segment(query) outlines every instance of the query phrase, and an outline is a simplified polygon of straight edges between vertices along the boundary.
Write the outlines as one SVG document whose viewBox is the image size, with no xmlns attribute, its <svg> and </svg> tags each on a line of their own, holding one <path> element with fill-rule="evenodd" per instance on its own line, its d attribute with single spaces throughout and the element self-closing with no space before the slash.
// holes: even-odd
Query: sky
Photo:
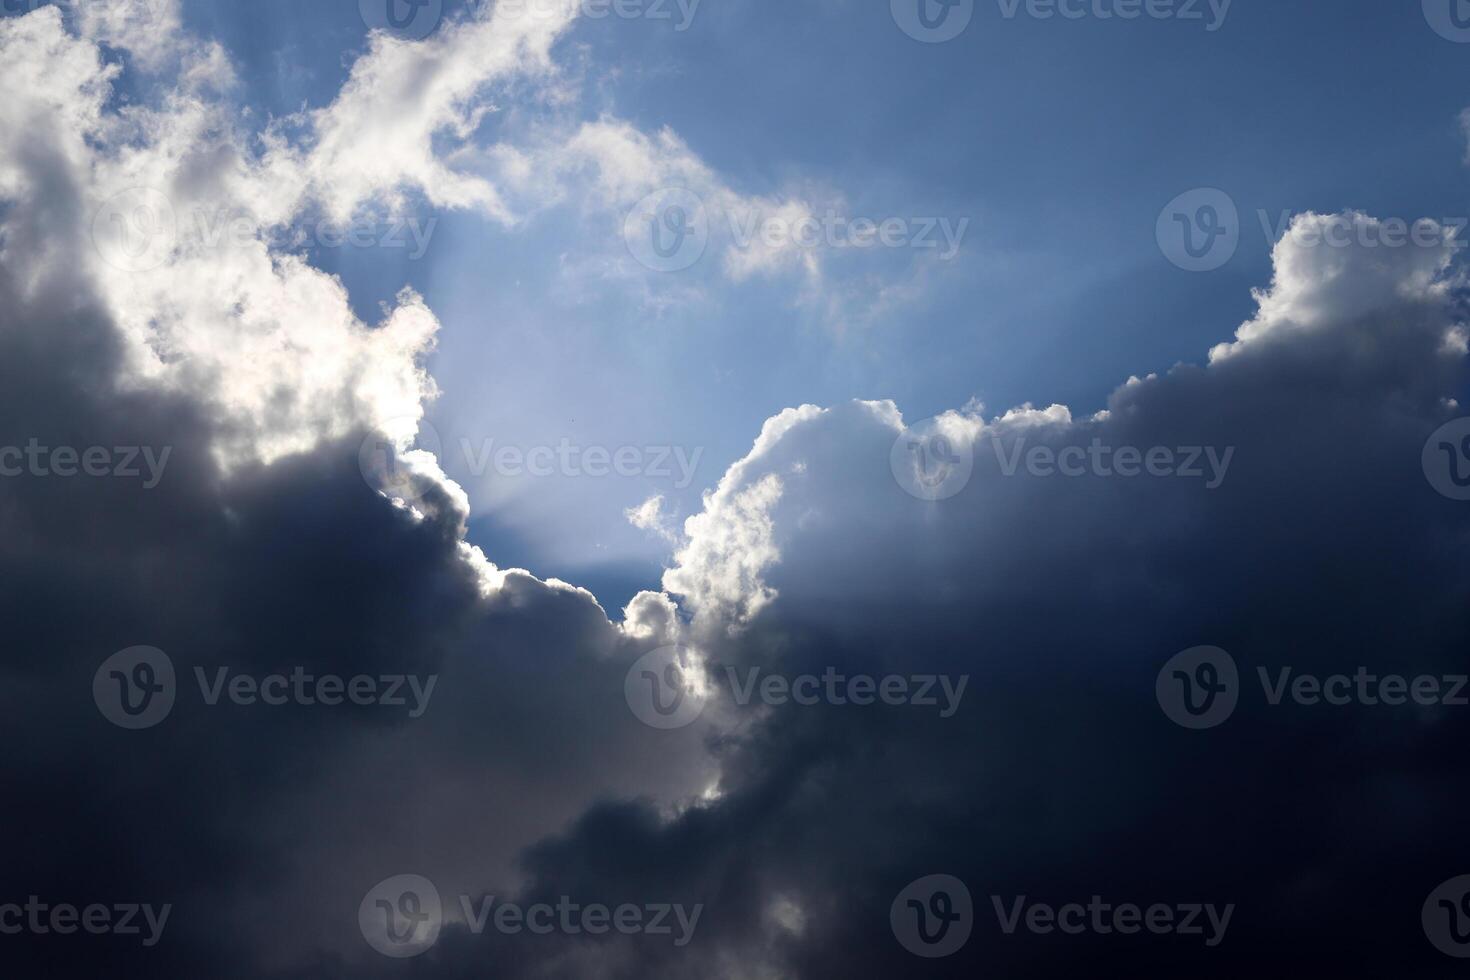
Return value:
<svg viewBox="0 0 1470 980">
<path fill-rule="evenodd" d="M 471 492 L 473 540 L 534 573 L 603 585 L 618 604 L 657 582 L 668 559 L 666 542 L 620 521 L 621 512 L 659 494 L 680 519 L 691 515 L 766 418 L 789 406 L 891 398 L 911 416 L 927 417 L 976 399 L 998 412 L 1027 402 L 1096 411 L 1117 382 L 1193 360 L 1251 312 L 1250 289 L 1266 280 L 1283 214 L 1358 208 L 1408 221 L 1465 213 L 1460 113 L 1464 50 L 1434 34 L 1413 4 L 1339 3 L 1328 16 L 1314 4 L 1198 4 L 1199 20 L 1006 17 L 1001 3 L 980 3 L 963 35 L 937 45 L 907 37 L 883 4 L 827 2 L 769 6 L 732 0 L 677 7 L 637 4 L 638 17 L 581 17 L 560 41 L 562 104 L 509 106 L 500 125 L 620 119 L 648 134 L 669 130 L 727 185 L 745 195 L 804 197 L 847 218 L 933 220 L 964 228 L 956 252 L 933 230 L 937 248 L 821 249 L 821 287 L 790 268 L 732 283 L 711 260 L 674 274 L 627 268 L 615 225 L 590 228 L 575 199 L 529 203 L 513 229 L 470 214 L 422 212 L 437 220 L 426 249 L 343 248 L 323 257 L 323 268 L 342 275 L 362 316 L 411 283 L 444 323 L 431 369 L 443 392 L 429 416 L 454 449 L 445 469 Z M 329 102 L 367 38 L 360 13 L 347 3 L 301 5 L 272 0 L 249 7 L 186 3 L 183 22 L 227 45 L 257 121 Z M 1205 277 L 1164 262 L 1154 236 L 1156 215 L 1174 195 L 1202 186 L 1226 189 L 1242 213 L 1241 245 L 1229 264 Z M 519 475 L 515 467 L 473 466 L 486 446 L 555 446 L 678 447 L 698 463 L 690 479 L 675 465 L 670 476 Z M 477 146 L 496 141 L 494 119 L 481 125 Z"/>
<path fill-rule="evenodd" d="M 1470 8 L 1456 0 L 1396 4 L 1171 0 L 616 0 L 0 1 L 0 582 L 0 734 L 23 749 L 0 764 L 9 852 L 0 858 L 0 962 L 12 976 L 220 977 L 782 978 L 1342 971 L 1449 977 L 1470 952 L 1470 853 L 1458 840 L 1463 810 L 1470 471 L 1464 238 L 1470 234 Z"/>
</svg>

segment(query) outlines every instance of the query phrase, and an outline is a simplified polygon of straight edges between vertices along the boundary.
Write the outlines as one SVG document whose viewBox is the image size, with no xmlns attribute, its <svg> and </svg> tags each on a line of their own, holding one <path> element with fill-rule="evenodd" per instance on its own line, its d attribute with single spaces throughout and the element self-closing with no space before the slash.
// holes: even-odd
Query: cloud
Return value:
<svg viewBox="0 0 1470 980">
<path fill-rule="evenodd" d="M 424 963 L 436 976 L 723 977 L 906 975 L 916 967 L 888 933 L 888 904 L 909 881 L 938 871 L 962 876 L 978 894 L 1242 903 L 1231 941 L 1203 963 L 1187 945 L 1010 940 L 992 931 L 931 975 L 1136 971 L 1231 977 L 1268 959 L 1286 970 L 1420 971 L 1415 909 L 1455 860 L 1465 722 L 1444 710 L 1297 712 L 1251 706 L 1215 739 L 1172 726 L 1152 702 L 1158 666 L 1201 642 L 1230 648 L 1244 665 L 1428 673 L 1463 670 L 1467 537 L 1462 511 L 1426 486 L 1419 452 L 1465 391 L 1465 329 L 1451 249 L 1312 246 L 1289 233 L 1254 317 L 1204 363 L 1126 381 L 1097 413 L 1024 406 L 987 419 L 973 402 L 934 424 L 973 465 L 967 484 L 945 499 L 919 499 L 894 461 L 919 427 L 888 400 L 793 408 L 774 416 L 685 525 L 663 594 L 638 595 L 615 623 L 585 589 L 498 566 L 463 539 L 467 498 L 414 441 L 434 383 L 422 366 L 439 324 L 419 296 L 405 290 L 376 325 L 354 316 L 342 283 L 271 242 L 144 237 L 140 219 L 238 213 L 262 231 L 312 211 L 401 206 L 413 195 L 504 221 L 582 181 L 590 207 L 613 213 L 662 180 L 693 180 L 714 205 L 743 201 L 676 139 L 607 120 L 486 154 L 502 162 L 499 181 L 457 166 L 435 139 L 467 142 L 485 118 L 487 85 L 554 74 L 548 55 L 567 18 L 527 24 L 480 12 L 415 45 L 376 35 L 333 105 L 269 131 L 264 154 L 234 127 L 225 64 L 180 38 L 177 80 L 127 108 L 108 101 L 120 69 L 51 10 L 0 22 L 0 318 L 0 444 L 169 446 L 172 463 L 154 491 L 120 480 L 0 481 L 0 616 L 10 626 L 0 702 L 7 793 L 0 881 L 53 900 L 175 902 L 168 939 L 147 957 L 106 941 L 6 940 L 6 966 L 17 975 L 145 972 L 152 977 L 376 977 L 396 967 L 363 944 L 353 913 L 369 887 L 407 870 L 433 879 L 446 895 L 703 904 L 696 941 L 681 949 L 647 936 L 478 937 L 456 916 Z M 421 719 L 346 708 L 209 705 L 191 693 L 157 729 L 122 733 L 87 701 L 94 673 L 107 656 L 142 642 L 165 650 L 187 683 L 196 671 L 435 674 L 438 694 Z M 971 676 L 960 712 L 738 703 L 725 677 L 753 668 L 768 672 Z M 630 668 L 652 649 L 688 645 L 711 702 L 688 728 L 660 732 L 639 722 L 623 698 Z M 1123 476 L 1124 448 L 1231 459 L 1217 486 L 1184 474 Z M 382 436 L 410 473 L 396 495 L 368 485 L 359 464 L 363 441 Z M 159 67 L 175 56 L 110 20 L 106 37 Z M 1105 446 L 1111 466 L 1070 477 L 1029 457 L 1085 459 Z M 1353 214 L 1299 216 L 1294 232 L 1374 221 Z M 98 214 L 121 218 L 123 251 L 96 228 Z M 729 271 L 738 279 L 785 263 L 775 255 Z M 661 527 L 653 500 L 629 518 Z"/>
</svg>

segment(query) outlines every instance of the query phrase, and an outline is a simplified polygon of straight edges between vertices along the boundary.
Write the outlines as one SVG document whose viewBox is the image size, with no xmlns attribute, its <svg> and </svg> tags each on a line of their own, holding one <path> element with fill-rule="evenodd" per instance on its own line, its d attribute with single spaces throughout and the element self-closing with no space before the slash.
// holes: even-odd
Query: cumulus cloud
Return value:
<svg viewBox="0 0 1470 980">
<path fill-rule="evenodd" d="M 680 949 L 645 936 L 476 937 L 456 914 L 424 963 L 436 976 L 723 977 L 908 975 L 916 968 L 887 932 L 888 903 L 908 881 L 940 870 L 970 880 L 983 908 L 988 894 L 1241 902 L 1237 940 L 1204 964 L 1186 947 L 979 941 L 931 975 L 1137 969 L 1233 977 L 1267 959 L 1287 970 L 1417 968 L 1414 913 L 1457 840 L 1465 723 L 1444 711 L 1301 713 L 1246 708 L 1247 735 L 1201 740 L 1169 724 L 1152 702 L 1156 670 L 1177 650 L 1207 642 L 1232 649 L 1245 665 L 1452 671 L 1464 660 L 1467 531 L 1460 511 L 1424 484 L 1419 450 L 1465 395 L 1465 330 L 1450 247 L 1387 250 L 1283 238 L 1255 316 L 1203 363 L 1126 381 L 1097 412 L 1023 406 L 989 418 L 972 402 L 935 423 L 974 471 L 959 493 L 934 501 L 908 493 L 893 450 L 916 427 L 888 400 L 792 408 L 773 417 L 685 525 L 663 594 L 638 595 L 615 623 L 586 590 L 498 566 L 463 539 L 467 499 L 414 440 L 434 383 L 422 366 L 439 324 L 419 296 L 405 291 L 377 325 L 354 316 L 342 283 L 270 240 L 139 239 L 141 219 L 195 214 L 242 213 L 261 231 L 321 209 L 398 208 L 413 194 L 505 222 L 578 175 L 611 212 L 667 180 L 695 183 L 714 205 L 744 202 L 670 134 L 646 135 L 612 119 L 488 154 L 499 176 L 457 168 L 435 140 L 467 140 L 485 119 L 487 85 L 554 74 L 548 55 L 571 13 L 514 24 L 483 10 L 416 44 L 376 35 L 333 105 L 270 131 L 262 154 L 231 123 L 228 68 L 210 47 L 147 38 L 110 19 L 80 34 L 49 9 L 0 24 L 0 336 L 0 445 L 169 445 L 174 463 L 154 493 L 120 481 L 0 482 L 0 608 L 11 639 L 0 691 L 0 730 L 19 751 L 6 762 L 6 852 L 0 880 L 63 900 L 175 902 L 171 941 L 139 961 L 105 942 L 50 945 L 32 935 L 3 950 L 15 975 L 143 970 L 155 977 L 375 977 L 395 969 L 357 935 L 356 904 L 377 881 L 412 870 L 454 895 L 703 904 L 697 940 Z M 87 701 L 94 671 L 113 651 L 142 642 L 167 650 L 179 669 L 436 674 L 439 694 L 423 717 L 183 703 L 158 729 L 120 734 Z M 746 670 L 971 676 L 960 712 L 739 704 L 724 677 Z M 684 730 L 642 725 L 624 700 L 629 668 L 650 650 L 691 647 L 712 704 Z M 143 105 L 109 103 L 119 70 L 98 40 L 178 75 Z M 1123 448 L 1232 461 L 1219 480 L 1122 473 Z M 382 493 L 365 481 L 358 454 L 366 438 L 386 438 L 408 470 L 410 491 Z M 1029 461 L 1032 449 L 1083 459 L 1106 447 L 1110 465 L 1067 476 Z M 1375 221 L 1352 213 L 1298 217 L 1294 232 Z M 99 234 L 96 215 L 117 215 L 133 249 Z M 787 262 L 770 255 L 727 268 L 737 279 Z M 642 527 L 663 527 L 656 498 L 628 516 Z"/>
</svg>

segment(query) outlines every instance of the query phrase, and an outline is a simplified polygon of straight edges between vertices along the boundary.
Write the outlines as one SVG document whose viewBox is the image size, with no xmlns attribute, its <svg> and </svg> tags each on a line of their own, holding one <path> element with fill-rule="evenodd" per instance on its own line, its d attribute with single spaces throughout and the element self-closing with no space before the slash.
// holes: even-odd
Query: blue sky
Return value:
<svg viewBox="0 0 1470 980">
<path fill-rule="evenodd" d="M 577 263 L 588 242 L 617 229 L 592 225 L 575 205 L 554 206 L 508 229 L 472 213 L 421 211 L 437 221 L 426 255 L 412 262 L 399 251 L 343 249 L 319 261 L 343 276 L 364 316 L 407 283 L 421 291 L 444 325 L 431 369 L 444 393 L 429 417 L 451 443 L 677 446 L 702 455 L 692 483 L 657 477 L 475 478 L 448 452 L 445 469 L 467 487 L 475 511 L 471 537 L 503 562 L 608 589 L 613 604 L 656 582 L 669 546 L 622 521 L 621 511 L 659 493 L 684 517 L 771 415 L 788 406 L 891 397 L 911 420 L 980 400 L 994 414 L 1026 401 L 1094 411 L 1123 379 L 1199 359 L 1251 313 L 1251 290 L 1270 281 L 1269 240 L 1258 213 L 1359 208 L 1380 216 L 1448 218 L 1468 211 L 1459 120 L 1470 49 L 1434 34 L 1418 5 L 1353 0 L 1331 6 L 1235 1 L 1218 31 L 1199 21 L 1005 18 L 999 2 L 979 3 L 967 31 L 946 44 L 921 44 L 898 30 L 887 4 L 830 1 L 789 4 L 703 0 L 686 31 L 650 18 L 581 20 L 555 49 L 580 99 L 570 111 L 589 121 L 612 114 L 651 134 L 668 127 L 735 191 L 772 197 L 815 189 L 850 216 L 968 219 L 960 252 L 945 262 L 911 248 L 869 250 L 831 260 L 823 272 L 829 293 L 843 298 L 836 314 L 805 302 L 800 271 L 729 282 L 709 256 L 689 270 L 607 280 Z M 265 1 L 254 5 L 188 4 L 185 23 L 226 42 L 255 112 L 281 114 L 331 101 L 367 32 L 354 4 Z M 1225 189 L 1241 210 L 1241 246 L 1228 266 L 1206 274 L 1183 272 L 1163 259 L 1153 234 L 1160 207 L 1197 186 Z M 507 115 L 569 111 L 506 106 Z M 494 120 L 475 137 L 493 144 Z"/>
<path fill-rule="evenodd" d="M 1469 226 L 1470 0 L 1192 4 L 1201 17 L 1101 18 L 1112 9 L 1180 13 L 1174 0 L 702 0 L 687 31 L 648 17 L 574 17 L 579 0 L 513 0 L 416 19 L 424 0 L 70 0 L 0 20 L 0 566 L 0 738 L 29 750 L 6 755 L 0 833 L 29 845 L 0 853 L 0 974 L 291 980 L 404 976 L 655 980 L 915 976 L 1147 976 L 1455 976 L 1470 948 L 1470 854 L 1463 847 L 1470 573 L 1470 269 L 1449 229 Z M 495 904 L 707 908 L 688 944 L 568 924 L 527 936 L 488 911 Z M 155 947 L 41 925 L 37 904 L 97 900 L 176 909 Z M 1184 900 L 1240 912 L 1205 942 L 1154 920 Z M 1100 904 L 1148 911 L 1146 932 L 1020 915 Z M 411 39 L 367 27 L 407 11 Z"/>
</svg>

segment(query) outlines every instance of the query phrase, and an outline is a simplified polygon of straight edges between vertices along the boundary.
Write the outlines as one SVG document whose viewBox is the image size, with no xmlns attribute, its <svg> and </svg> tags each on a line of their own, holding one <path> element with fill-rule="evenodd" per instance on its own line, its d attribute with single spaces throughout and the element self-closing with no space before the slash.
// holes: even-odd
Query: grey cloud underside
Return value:
<svg viewBox="0 0 1470 980">
<path fill-rule="evenodd" d="M 492 590 L 460 546 L 464 515 L 449 489 L 433 484 L 416 517 L 366 486 L 356 456 L 367 426 L 319 440 L 310 450 L 222 468 L 214 451 L 239 423 L 196 390 L 140 385 L 125 366 L 126 345 L 85 270 L 48 257 L 48 242 L 80 246 L 88 212 L 69 170 L 43 143 L 28 149 L 35 186 L 4 217 L 0 281 L 0 444 L 173 446 L 166 480 L 149 492 L 126 480 L 0 480 L 0 619 L 7 629 L 0 708 L 4 898 L 174 903 L 167 941 L 147 951 L 113 937 L 0 937 L 5 975 L 219 978 L 526 977 L 605 978 L 1144 975 L 1234 977 L 1253 972 L 1439 977 L 1456 968 L 1422 940 L 1417 909 L 1434 885 L 1467 869 L 1464 709 L 1276 708 L 1249 697 L 1227 727 L 1199 734 L 1172 726 L 1154 703 L 1155 672 L 1176 651 L 1207 642 L 1231 650 L 1248 676 L 1258 667 L 1438 674 L 1466 672 L 1470 533 L 1464 506 L 1434 494 L 1420 470 L 1420 447 L 1466 396 L 1465 357 L 1445 341 L 1464 314 L 1455 272 L 1439 257 L 1277 249 L 1277 281 L 1257 324 L 1209 361 L 1118 388 L 1103 419 L 1075 423 L 1024 416 L 975 428 L 976 475 L 961 495 L 930 505 L 904 494 L 888 471 L 899 415 L 882 402 L 795 411 L 774 422 L 693 523 L 666 585 L 681 603 L 646 595 L 615 625 L 589 594 L 512 571 Z M 90 703 L 91 675 L 109 654 L 136 643 L 167 649 L 187 681 L 194 668 L 439 673 L 434 705 L 420 720 L 365 710 L 208 708 L 190 697 L 157 729 L 121 734 Z M 774 671 L 972 675 L 960 712 L 830 706 L 756 711 L 720 700 L 696 726 L 666 734 L 641 726 L 623 702 L 624 671 L 644 651 L 687 633 L 714 665 Z M 452 922 L 435 948 L 409 964 L 384 960 L 362 943 L 354 912 L 371 885 L 405 871 L 430 876 L 446 896 L 705 905 L 694 942 L 682 949 L 656 937 L 478 937 Z M 1236 902 L 1229 942 L 1209 951 L 1188 940 L 1002 936 L 989 915 L 990 894 L 1054 901 Z M 989 443 L 997 435 L 1045 445 L 1233 446 L 1229 477 L 1214 491 L 1193 480 L 1005 477 Z M 975 939 L 951 960 L 920 964 L 893 942 L 887 907 L 908 881 L 939 872 L 966 880 L 981 912 Z"/>
<path fill-rule="evenodd" d="M 695 619 L 715 663 L 777 670 L 972 674 L 963 710 L 951 720 L 913 709 L 791 708 L 741 718 L 719 741 L 642 729 L 622 704 L 622 674 L 642 645 L 618 634 L 589 596 L 516 575 L 487 599 L 458 552 L 455 514 L 418 522 L 362 483 L 351 438 L 224 478 L 208 459 L 211 422 L 185 399 L 115 392 L 109 323 L 83 302 L 26 299 L 6 288 L 0 443 L 173 444 L 177 463 L 156 492 L 114 481 L 6 481 L 1 487 L 9 655 L 1 725 L 8 735 L 6 839 L 2 878 L 30 894 L 174 901 L 170 941 L 144 954 L 108 940 L 7 943 L 11 964 L 85 975 L 103 965 L 139 976 L 386 976 L 399 967 L 362 947 L 351 911 L 376 880 L 412 868 L 456 893 L 705 904 L 697 941 L 680 950 L 652 937 L 474 937 L 455 924 L 412 969 L 425 976 L 608 976 L 886 976 L 914 969 L 886 930 L 887 902 L 912 878 L 940 871 L 968 880 L 981 903 L 981 938 L 925 975 L 965 975 L 979 968 L 1039 977 L 1083 965 L 1228 976 L 1259 963 L 1384 971 L 1419 962 L 1417 903 L 1470 857 L 1458 843 L 1465 724 L 1459 711 L 1374 708 L 1270 710 L 1248 699 L 1231 725 L 1204 738 L 1168 724 L 1153 702 L 1153 675 L 1170 653 L 1203 642 L 1231 649 L 1246 671 L 1285 664 L 1326 673 L 1359 665 L 1412 674 L 1464 671 L 1467 571 L 1464 511 L 1425 485 L 1417 450 L 1446 414 L 1440 399 L 1464 387 L 1463 362 L 1439 350 L 1449 311 L 1407 307 L 1262 344 L 1228 360 L 1119 389 L 1105 421 L 1029 434 L 1034 442 L 1236 446 L 1230 478 L 1214 492 L 1193 481 L 1007 478 L 980 436 L 973 483 L 953 500 L 925 505 L 903 494 L 885 469 L 895 430 L 883 409 L 856 403 L 806 417 L 742 466 L 741 486 L 778 474 L 784 490 L 770 512 L 781 559 L 762 572 L 775 598 L 737 634 Z M 364 712 L 254 712 L 183 705 L 166 726 L 120 739 L 86 698 L 93 669 L 111 651 L 141 641 L 169 649 L 181 667 L 441 672 L 441 701 L 412 725 Z M 989 894 L 1238 903 L 1229 942 L 1205 955 L 1196 943 L 1006 937 L 983 932 Z M 703 767 L 719 770 L 722 796 L 672 816 L 658 804 Z M 779 900 L 802 910 L 800 931 L 773 915 Z M 1446 975 L 1426 945 L 1421 976 Z"/>
</svg>

